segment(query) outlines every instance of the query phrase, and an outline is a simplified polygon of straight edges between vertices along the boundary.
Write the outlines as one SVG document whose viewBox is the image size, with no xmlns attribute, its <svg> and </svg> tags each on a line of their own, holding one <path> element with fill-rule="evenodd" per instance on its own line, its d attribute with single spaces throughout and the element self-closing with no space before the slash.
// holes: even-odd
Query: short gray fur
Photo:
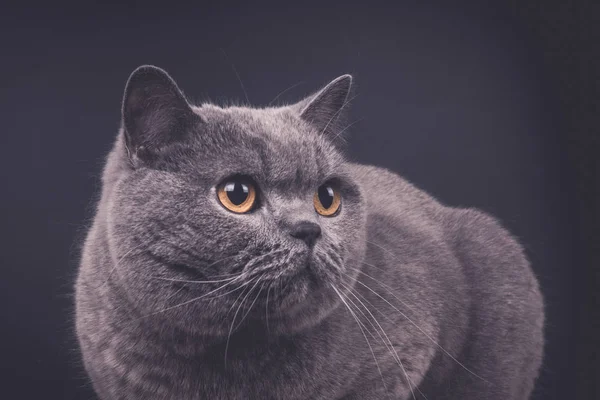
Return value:
<svg viewBox="0 0 600 400">
<path fill-rule="evenodd" d="M 123 124 L 104 168 L 102 194 L 85 243 L 76 288 L 76 328 L 86 369 L 101 399 L 425 399 L 497 400 L 528 399 L 542 362 L 544 311 L 539 286 L 520 245 L 495 219 L 477 210 L 446 207 L 393 172 L 347 161 L 339 147 L 342 115 L 346 108 L 352 78 L 347 74 L 295 105 L 270 108 L 191 106 L 166 72 L 153 66 L 139 67 L 128 80 L 123 103 Z M 259 188 L 260 206 L 249 214 L 234 214 L 219 204 L 214 186 L 235 173 L 252 177 Z M 333 218 L 316 214 L 312 200 L 316 188 L 334 177 L 342 194 L 342 210 Z M 304 220 L 320 225 L 321 235 L 312 247 L 290 235 L 291 226 Z"/>
</svg>

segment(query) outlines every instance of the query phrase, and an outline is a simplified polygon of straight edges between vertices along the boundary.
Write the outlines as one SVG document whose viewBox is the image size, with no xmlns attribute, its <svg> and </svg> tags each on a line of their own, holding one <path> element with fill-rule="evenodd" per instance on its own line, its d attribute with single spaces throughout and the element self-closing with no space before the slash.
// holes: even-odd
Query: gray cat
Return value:
<svg viewBox="0 0 600 400">
<path fill-rule="evenodd" d="M 539 286 L 520 246 L 496 220 L 478 210 L 446 207 L 395 174 L 384 169 L 347 162 L 341 150 L 341 114 L 347 104 L 352 78 L 345 74 L 298 104 L 274 108 L 219 107 L 211 104 L 191 106 L 173 80 L 160 68 L 145 66 L 134 71 L 127 84 L 122 107 L 122 127 L 104 169 L 102 195 L 84 247 L 76 288 L 76 327 L 86 369 L 101 399 L 482 399 L 501 400 L 529 398 L 542 360 L 544 312 Z"/>
</svg>

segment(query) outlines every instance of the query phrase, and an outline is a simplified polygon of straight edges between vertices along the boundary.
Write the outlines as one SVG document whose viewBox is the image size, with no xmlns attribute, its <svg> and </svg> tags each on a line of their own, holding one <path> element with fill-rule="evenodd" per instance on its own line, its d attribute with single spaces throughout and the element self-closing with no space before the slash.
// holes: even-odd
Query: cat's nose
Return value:
<svg viewBox="0 0 600 400">
<path fill-rule="evenodd" d="M 290 234 L 291 236 L 305 241 L 308 246 L 313 246 L 316 240 L 321 234 L 321 229 L 319 225 L 313 222 L 305 221 L 300 221 L 293 225 L 291 228 Z"/>
</svg>

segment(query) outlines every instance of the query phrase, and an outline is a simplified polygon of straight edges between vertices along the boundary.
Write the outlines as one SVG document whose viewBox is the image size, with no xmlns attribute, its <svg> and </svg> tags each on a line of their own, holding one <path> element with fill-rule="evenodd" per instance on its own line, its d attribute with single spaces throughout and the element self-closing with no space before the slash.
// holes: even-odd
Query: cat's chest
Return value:
<svg viewBox="0 0 600 400">
<path fill-rule="evenodd" d="M 271 348 L 265 343 L 253 345 L 244 341 L 232 341 L 229 345 L 219 344 L 201 354 L 185 356 L 163 349 L 155 348 L 154 354 L 150 354 L 146 346 L 147 356 L 143 362 L 128 363 L 119 371 L 128 371 L 123 375 L 115 377 L 114 381 L 119 387 L 117 392 L 131 394 L 131 398 L 156 398 L 162 396 L 166 398 L 206 399 L 246 399 L 250 398 L 271 399 L 327 399 L 336 398 L 343 394 L 345 384 L 354 379 L 358 371 L 358 366 L 348 365 L 342 366 L 328 356 L 326 349 L 321 349 L 313 345 L 313 352 L 308 352 L 291 344 L 273 344 Z M 121 351 L 122 360 L 130 360 L 134 358 Z"/>
</svg>

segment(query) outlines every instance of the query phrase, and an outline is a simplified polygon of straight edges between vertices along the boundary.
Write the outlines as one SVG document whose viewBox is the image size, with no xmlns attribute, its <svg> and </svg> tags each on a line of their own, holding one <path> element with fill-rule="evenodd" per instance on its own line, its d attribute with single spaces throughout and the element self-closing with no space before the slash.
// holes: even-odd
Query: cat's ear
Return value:
<svg viewBox="0 0 600 400">
<path fill-rule="evenodd" d="M 347 107 L 349 94 L 352 84 L 352 76 L 347 74 L 336 78 L 319 91 L 303 100 L 293 106 L 299 113 L 300 117 L 314 127 L 321 133 L 337 135 L 336 130 L 339 126 L 339 121 L 343 120 L 343 112 Z"/>
<path fill-rule="evenodd" d="M 201 122 L 200 117 L 193 111 L 177 85 L 167 72 L 157 67 L 145 65 L 137 68 L 130 76 L 126 85 L 122 107 L 122 118 L 126 145 L 130 156 L 147 161 L 154 159 L 164 148 L 183 139 L 194 125 Z"/>
</svg>

